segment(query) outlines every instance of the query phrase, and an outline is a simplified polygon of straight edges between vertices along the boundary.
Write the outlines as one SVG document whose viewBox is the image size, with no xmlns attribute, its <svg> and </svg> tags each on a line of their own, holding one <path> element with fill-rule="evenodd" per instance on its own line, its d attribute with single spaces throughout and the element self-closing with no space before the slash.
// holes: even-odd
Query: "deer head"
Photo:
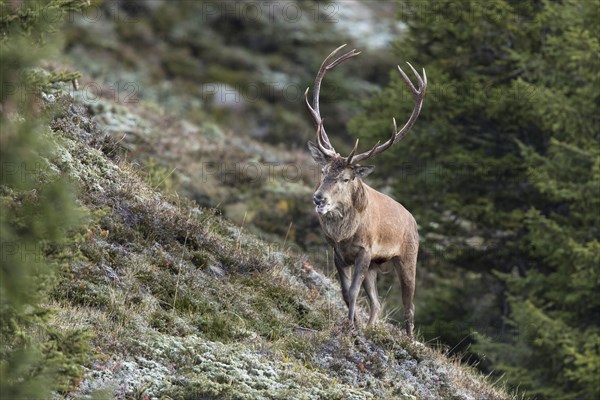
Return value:
<svg viewBox="0 0 600 400">
<path fill-rule="evenodd" d="M 344 157 L 335 151 L 325 130 L 319 107 L 319 99 L 321 84 L 325 73 L 350 58 L 360 54 L 354 49 L 331 61 L 334 57 L 345 45 L 341 45 L 325 58 L 317 74 L 313 89 L 313 98 L 312 107 L 308 100 L 309 87 L 305 93 L 305 101 L 317 130 L 316 137 L 316 143 L 309 141 L 308 146 L 314 160 L 322 166 L 322 173 L 321 180 L 314 194 L 313 200 L 316 206 L 316 211 L 321 215 L 332 213 L 343 215 L 348 207 L 361 207 L 360 197 L 362 188 L 360 180 L 374 170 L 374 166 L 363 166 L 358 164 L 373 156 L 383 152 L 394 144 L 403 139 L 417 119 L 421 109 L 427 86 L 427 77 L 423 68 L 423 79 L 411 65 L 407 63 L 413 72 L 418 82 L 418 88 L 416 88 L 401 68 L 398 66 L 400 74 L 413 94 L 415 104 L 411 116 L 402 128 L 398 130 L 396 121 L 393 117 L 393 128 L 391 137 L 384 143 L 377 142 L 369 151 L 358 153 L 359 139 L 356 140 L 354 147 L 348 156 Z"/>
</svg>

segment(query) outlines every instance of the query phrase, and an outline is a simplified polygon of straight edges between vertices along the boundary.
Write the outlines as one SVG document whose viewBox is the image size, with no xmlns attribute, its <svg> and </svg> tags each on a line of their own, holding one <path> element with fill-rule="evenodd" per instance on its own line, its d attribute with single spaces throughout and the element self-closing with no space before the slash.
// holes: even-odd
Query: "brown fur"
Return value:
<svg viewBox="0 0 600 400">
<path fill-rule="evenodd" d="M 409 119 L 399 131 L 394 118 L 392 136 L 381 145 L 377 144 L 369 151 L 358 153 L 358 139 L 348 157 L 342 157 L 335 151 L 326 133 L 319 107 L 319 95 L 324 74 L 347 60 L 360 54 L 354 49 L 335 59 L 335 55 L 346 45 L 342 45 L 329 54 L 321 65 L 315 79 L 312 106 L 308 99 L 309 88 L 305 93 L 305 102 L 317 129 L 316 143 L 308 142 L 309 148 L 315 161 L 323 166 L 323 176 L 313 198 L 322 228 L 328 241 L 334 247 L 335 263 L 340 278 L 343 297 L 349 309 L 348 319 L 355 321 L 356 298 L 362 284 L 367 293 L 371 306 L 369 324 L 376 323 L 381 307 L 377 293 L 376 281 L 377 271 L 385 267 L 388 262 L 392 263 L 401 281 L 407 334 L 412 337 L 414 313 L 413 303 L 418 245 L 417 225 L 413 217 L 403 206 L 387 196 L 371 188 L 361 180 L 374 169 L 357 164 L 385 151 L 404 137 L 418 118 L 427 88 L 427 78 L 424 68 L 422 78 L 409 62 L 408 64 L 419 84 L 416 88 L 403 70 L 398 66 L 402 78 L 413 95 L 414 107 Z M 351 277 L 350 271 L 351 264 L 355 267 Z"/>
<path fill-rule="evenodd" d="M 340 278 L 344 299 L 349 309 L 348 319 L 355 321 L 356 299 L 361 286 L 365 289 L 370 301 L 370 312 L 369 325 L 377 321 L 381 308 L 377 293 L 376 282 L 377 271 L 386 268 L 387 263 L 392 263 L 401 282 L 407 334 L 412 337 L 414 312 L 413 302 L 418 244 L 417 225 L 412 215 L 400 204 L 388 196 L 377 191 L 363 182 L 356 169 L 361 167 L 349 165 L 341 157 L 332 160 L 325 164 L 322 179 L 314 195 L 322 195 L 333 208 L 324 215 L 319 214 L 320 223 L 327 239 L 334 249 L 335 263 Z M 350 268 L 354 264 L 354 273 L 350 275 Z"/>
</svg>

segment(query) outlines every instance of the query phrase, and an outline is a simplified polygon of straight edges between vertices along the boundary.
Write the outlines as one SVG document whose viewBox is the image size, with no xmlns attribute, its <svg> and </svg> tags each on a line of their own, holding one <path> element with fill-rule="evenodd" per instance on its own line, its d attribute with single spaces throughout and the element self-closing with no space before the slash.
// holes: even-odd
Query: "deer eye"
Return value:
<svg viewBox="0 0 600 400">
<path fill-rule="evenodd" d="M 346 183 L 350 181 L 350 179 L 348 178 L 346 178 L 342 180 L 344 181 L 342 182 Z"/>
</svg>

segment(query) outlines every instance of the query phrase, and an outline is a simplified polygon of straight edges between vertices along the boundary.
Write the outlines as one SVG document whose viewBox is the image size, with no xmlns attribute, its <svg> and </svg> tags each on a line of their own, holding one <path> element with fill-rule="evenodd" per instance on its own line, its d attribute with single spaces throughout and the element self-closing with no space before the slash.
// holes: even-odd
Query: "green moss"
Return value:
<svg viewBox="0 0 600 400">
<path fill-rule="evenodd" d="M 159 308 L 152 313 L 149 318 L 149 325 L 153 328 L 157 330 L 162 333 L 169 334 L 173 335 L 176 331 L 175 328 L 175 324 L 174 317 L 173 313 L 167 311 L 161 308 Z"/>
<path fill-rule="evenodd" d="M 204 315 L 199 318 L 198 323 L 198 328 L 210 339 L 224 342 L 228 342 L 238 337 L 235 333 L 237 328 L 230 317 L 226 315 Z"/>
<path fill-rule="evenodd" d="M 434 353 L 430 348 L 420 345 L 420 342 L 415 342 L 407 337 L 401 327 L 381 324 L 378 324 L 367 328 L 363 331 L 366 338 L 378 346 L 389 352 L 399 361 L 410 358 L 414 359 L 419 362 L 426 359 L 431 358 Z"/>
<path fill-rule="evenodd" d="M 200 268 L 206 267 L 207 266 L 213 263 L 213 258 L 211 254 L 204 250 L 199 250 L 192 253 L 192 255 L 191 260 L 194 265 Z"/>
<path fill-rule="evenodd" d="M 72 304 L 87 307 L 92 307 L 101 309 L 105 309 L 110 302 L 110 299 L 107 291 L 105 287 L 89 282 L 80 280 L 61 284 L 55 292 L 58 299 L 67 300 Z"/>
<path fill-rule="evenodd" d="M 305 332 L 301 330 L 298 332 L 287 336 L 281 341 L 281 345 L 283 352 L 303 362 L 306 367 L 312 367 L 314 358 L 316 356 L 316 352 L 320 349 L 328 338 L 330 331 L 318 332 Z"/>
<path fill-rule="evenodd" d="M 254 301 L 254 305 L 258 311 L 267 313 L 275 316 L 274 309 L 287 316 L 290 323 L 316 330 L 322 330 L 326 325 L 326 320 L 324 310 L 315 310 L 314 307 L 308 304 L 305 299 L 305 294 L 289 286 L 283 285 L 279 282 L 273 280 L 269 273 L 264 273 L 246 277 L 239 278 L 239 282 L 251 288 L 256 294 Z M 278 319 L 279 315 L 275 317 Z"/>
<path fill-rule="evenodd" d="M 168 396 L 172 398 L 177 398 L 185 400 L 191 400 L 204 399 L 209 400 L 234 399 L 233 394 L 230 389 L 206 377 L 200 375 L 189 381 L 182 387 L 176 387 L 169 391 Z M 226 394 L 229 390 L 229 395 Z"/>
<path fill-rule="evenodd" d="M 149 186 L 155 189 L 157 189 L 167 194 L 174 194 L 179 189 L 180 183 L 180 177 L 175 168 L 162 165 L 159 161 L 153 158 L 146 161 L 144 167 L 141 171 L 141 175 Z"/>
</svg>

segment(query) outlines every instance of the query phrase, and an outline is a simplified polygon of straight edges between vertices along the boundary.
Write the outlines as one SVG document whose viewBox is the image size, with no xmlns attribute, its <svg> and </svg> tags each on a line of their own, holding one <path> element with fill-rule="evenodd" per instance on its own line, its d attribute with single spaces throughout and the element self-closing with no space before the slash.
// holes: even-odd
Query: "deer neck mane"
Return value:
<svg viewBox="0 0 600 400">
<path fill-rule="evenodd" d="M 322 228 L 327 236 L 336 242 L 351 238 L 356 232 L 361 224 L 363 213 L 367 206 L 368 200 L 365 188 L 365 184 L 360 180 L 352 192 L 352 203 L 348 205 L 336 209 L 324 215 L 319 217 Z"/>
</svg>

